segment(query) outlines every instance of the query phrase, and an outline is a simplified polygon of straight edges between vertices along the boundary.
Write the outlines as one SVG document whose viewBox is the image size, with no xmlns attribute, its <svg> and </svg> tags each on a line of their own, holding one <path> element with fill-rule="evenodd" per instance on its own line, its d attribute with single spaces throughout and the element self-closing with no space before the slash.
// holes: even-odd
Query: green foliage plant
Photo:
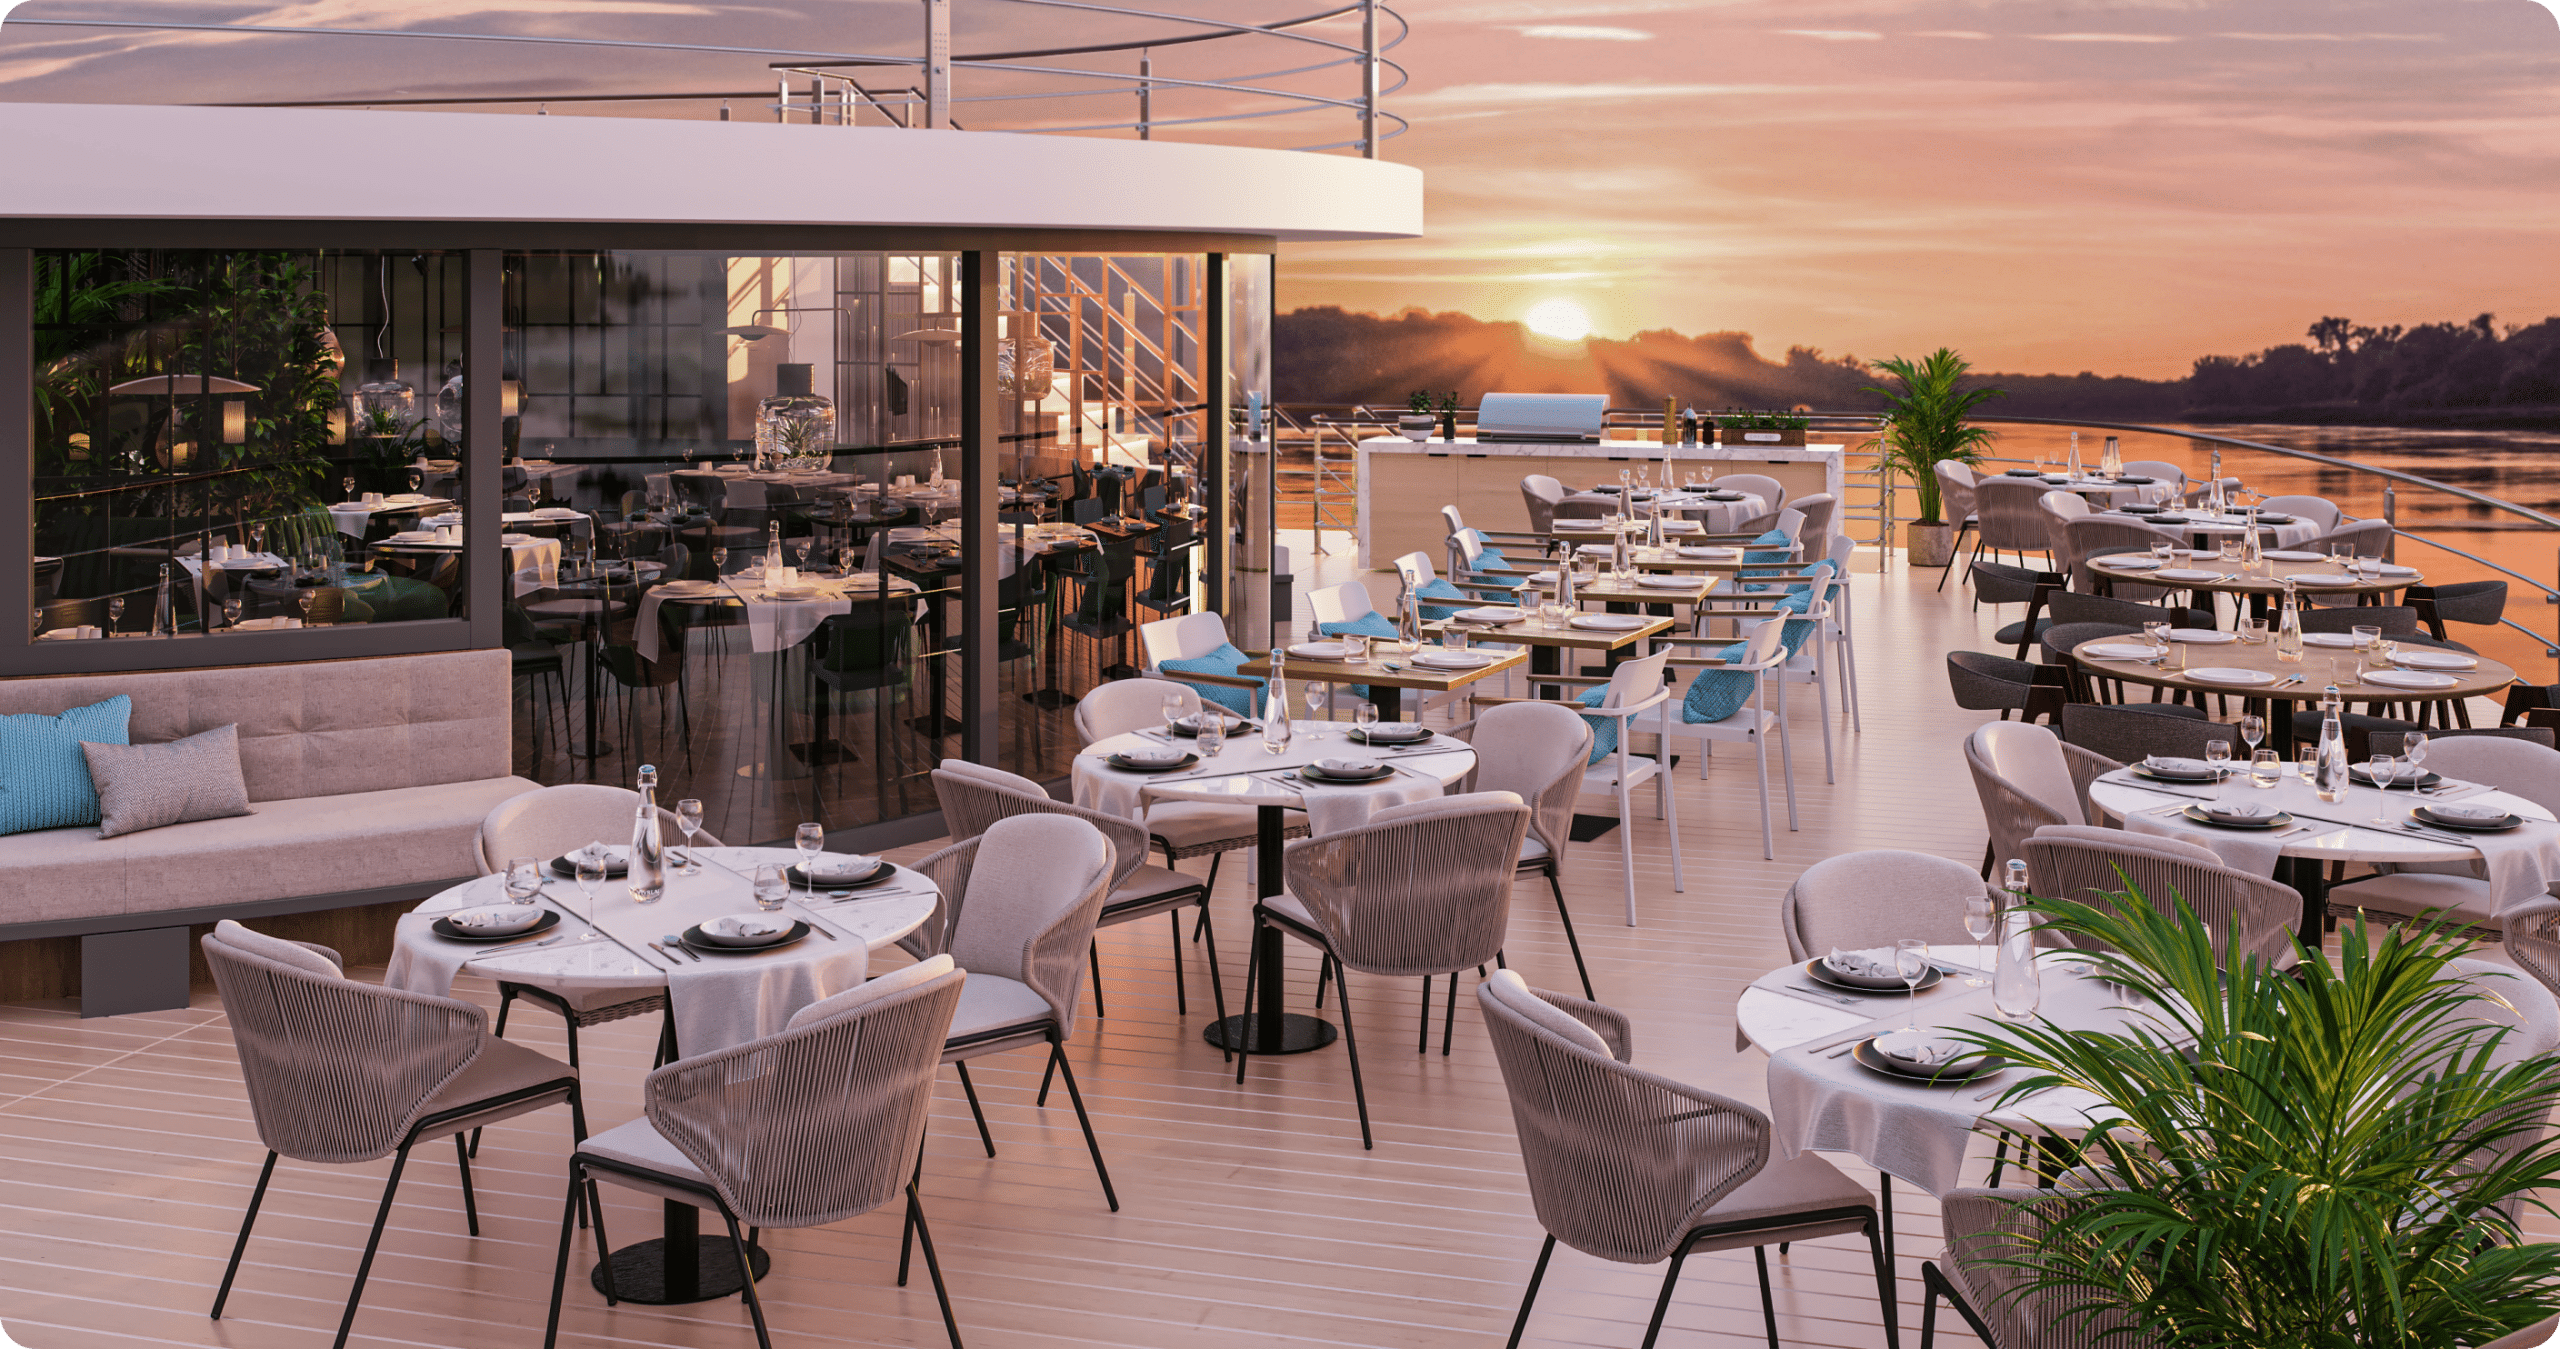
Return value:
<svg viewBox="0 0 2560 1349">
<path fill-rule="evenodd" d="M 1431 415 L 1434 411 L 1434 396 L 1430 391 L 1417 389 L 1409 392 L 1407 400 L 1408 412 L 1414 415 Z"/>
<path fill-rule="evenodd" d="M 1715 421 L 1722 429 L 1746 431 L 1791 431 L 1808 429 L 1811 419 L 1801 414 L 1763 410 L 1731 409 L 1715 414 Z"/>
<path fill-rule="evenodd" d="M 1976 463 L 1996 433 L 1968 420 L 1983 402 L 2006 396 L 2003 390 L 1988 387 L 1964 388 L 1969 363 L 1954 350 L 1944 347 L 1917 361 L 1899 357 L 1876 361 L 1875 369 L 1895 381 L 1897 387 L 1871 386 L 1866 390 L 1887 400 L 1881 433 L 1860 448 L 1878 450 L 1883 467 L 1910 480 L 1919 498 L 1918 524 L 1942 524 L 1942 499 L 1935 467 L 1942 462 Z"/>
<path fill-rule="evenodd" d="M 2087 949 L 2096 974 L 2139 997 L 2121 1030 L 2067 1030 L 2042 1021 L 1963 1036 L 2007 1057 L 2018 1069 L 2003 1100 L 2062 1084 L 2100 1097 L 2072 1168 L 2058 1179 L 2083 1201 L 2046 1208 L 2046 1236 L 2025 1255 L 2000 1260 L 2020 1274 L 2018 1293 L 2049 1298 L 2065 1319 L 2088 1318 L 2097 1340 L 2174 1349 L 2442 1349 L 2483 1343 L 2560 1311 L 2560 1245 L 2525 1240 L 2514 1215 L 2525 1207 L 2551 1212 L 2546 1188 L 2560 1181 L 2560 1150 L 2545 1127 L 2560 1099 L 2560 1055 L 2525 1055 L 2507 1041 L 2524 1019 L 2498 987 L 2541 998 L 2532 982 L 2447 968 L 2468 947 L 2439 927 L 2342 932 L 2341 958 L 2303 949 L 2289 972 L 2255 955 L 2217 961 L 2215 939 L 2180 896 L 2166 913 L 2130 888 L 2093 905 L 2040 898 L 2041 927 Z"/>
</svg>

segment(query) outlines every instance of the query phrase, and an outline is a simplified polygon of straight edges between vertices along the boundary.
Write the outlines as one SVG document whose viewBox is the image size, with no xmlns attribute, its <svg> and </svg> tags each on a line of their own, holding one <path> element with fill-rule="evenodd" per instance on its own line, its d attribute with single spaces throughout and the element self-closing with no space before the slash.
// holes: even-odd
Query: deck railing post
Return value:
<svg viewBox="0 0 2560 1349">
<path fill-rule="evenodd" d="M 1363 156 L 1372 160 L 1380 157 L 1378 114 L 1381 84 L 1380 49 L 1376 0 L 1362 0 L 1362 85 L 1361 108 Z"/>
<path fill-rule="evenodd" d="M 951 21 L 950 0 L 924 0 L 927 19 L 925 63 L 926 125 L 927 129 L 948 129 L 951 91 Z"/>
<path fill-rule="evenodd" d="M 1152 66 L 1151 51 L 1142 48 L 1139 60 L 1138 117 L 1138 139 L 1151 140 L 1151 86 Z"/>
<path fill-rule="evenodd" d="M 2386 481 L 2384 488 L 2383 513 L 2384 520 L 2393 527 L 2392 537 L 2386 545 L 2386 560 L 2396 562 L 2397 525 L 2396 496 L 2396 485 Z"/>
</svg>

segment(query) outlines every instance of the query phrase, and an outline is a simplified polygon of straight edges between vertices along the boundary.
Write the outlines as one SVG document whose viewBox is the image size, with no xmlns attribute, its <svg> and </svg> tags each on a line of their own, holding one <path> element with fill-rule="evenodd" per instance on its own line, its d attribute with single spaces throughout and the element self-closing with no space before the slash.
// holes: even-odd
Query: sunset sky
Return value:
<svg viewBox="0 0 2560 1349">
<path fill-rule="evenodd" d="M 1514 319 L 1542 300 L 1578 301 L 1600 332 L 1745 330 L 1771 355 L 1795 343 L 1870 357 L 1954 343 L 1988 369 L 2176 376 L 2198 355 L 2293 341 L 2322 314 L 2411 324 L 2489 312 L 2529 322 L 2560 311 L 2560 22 L 2531 0 L 1406 0 L 1415 35 L 1398 54 L 1415 79 L 1391 104 L 1415 123 L 1388 151 L 1429 171 L 1430 237 L 1410 243 L 1292 247 L 1285 255 L 1280 302 L 1392 312 L 1410 305 Z"/>
</svg>

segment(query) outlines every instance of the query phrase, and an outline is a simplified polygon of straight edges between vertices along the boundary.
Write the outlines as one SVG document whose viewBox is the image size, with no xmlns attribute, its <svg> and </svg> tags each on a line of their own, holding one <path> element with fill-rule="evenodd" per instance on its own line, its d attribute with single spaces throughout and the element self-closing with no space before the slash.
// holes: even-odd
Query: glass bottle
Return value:
<svg viewBox="0 0 2560 1349">
<path fill-rule="evenodd" d="M 2296 585 L 2292 578 L 2286 578 L 2284 585 L 2278 622 L 2273 644 L 2279 661 L 2297 663 L 2304 659 L 2305 644 L 2301 622 L 2300 602 Z"/>
<path fill-rule="evenodd" d="M 2336 685 L 2328 685 L 2321 702 L 2322 724 L 2315 758 L 2314 785 L 2321 801 L 2331 803 L 2342 800 L 2348 787 L 2349 773 L 2348 755 L 2343 732 L 2343 699 Z"/>
<path fill-rule="evenodd" d="M 2023 1021 L 2033 1016 L 2040 1005 L 2041 989 L 2034 932 L 2035 912 L 2029 905 L 2029 881 L 2026 864 L 2019 859 L 2007 862 L 2005 885 L 2007 895 L 2000 913 L 2000 939 L 1993 984 L 1994 1013 L 2006 1020 Z"/>
<path fill-rule="evenodd" d="M 1623 522 L 1613 533 L 1611 560 L 1613 577 L 1623 585 L 1632 568 L 1627 531 Z M 1635 503 L 1627 502 L 1627 507 L 1631 512 Z"/>
<path fill-rule="evenodd" d="M 777 392 L 758 404 L 755 447 L 757 470 L 822 470 L 830 464 L 835 450 L 836 411 L 831 399 L 813 392 L 812 364 L 787 362 L 776 367 Z"/>
<path fill-rule="evenodd" d="M 176 633 L 172 587 L 172 574 L 170 564 L 164 563 L 159 566 L 159 572 L 152 630 L 152 635 L 173 637 Z"/>
<path fill-rule="evenodd" d="M 2069 476 L 2076 481 L 2085 478 L 2082 458 L 2079 431 L 2070 432 L 2068 467 Z"/>
<path fill-rule="evenodd" d="M 2244 573 L 2253 574 L 2264 568 L 2263 544 L 2258 531 L 2257 519 L 2258 507 L 2252 506 L 2246 511 L 2245 530 L 2241 540 L 2241 559 Z"/>
<path fill-rule="evenodd" d="M 664 895 L 666 876 L 663 842 L 656 800 L 657 770 L 652 765 L 642 765 L 639 770 L 637 787 L 639 799 L 636 809 L 627 870 L 629 892 L 635 903 L 652 904 Z"/>
<path fill-rule="evenodd" d="M 1397 642 L 1400 654 L 1409 657 L 1416 653 L 1422 645 L 1418 599 L 1409 583 L 1399 599 L 1399 610 L 1397 620 L 1398 635 Z"/>
<path fill-rule="evenodd" d="M 768 538 L 764 556 L 764 571 L 768 585 L 781 584 L 784 554 L 781 538 L 781 526 L 778 520 L 768 521 Z"/>
<path fill-rule="evenodd" d="M 1289 708 L 1285 669 L 1285 654 L 1276 648 L 1272 654 L 1272 670 L 1268 683 L 1265 715 L 1263 719 L 1263 745 L 1266 752 L 1276 755 L 1286 752 L 1293 738 L 1293 726 Z"/>
</svg>

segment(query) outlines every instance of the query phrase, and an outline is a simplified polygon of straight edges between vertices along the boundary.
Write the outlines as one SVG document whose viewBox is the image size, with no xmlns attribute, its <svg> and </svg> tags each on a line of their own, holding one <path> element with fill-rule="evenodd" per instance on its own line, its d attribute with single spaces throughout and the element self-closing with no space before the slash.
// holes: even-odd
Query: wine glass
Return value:
<svg viewBox="0 0 2560 1349">
<path fill-rule="evenodd" d="M 1928 943 L 1920 939 L 1900 939 L 1895 942 L 1894 957 L 1895 969 L 1905 983 L 1907 992 L 1912 998 L 1906 1031 L 1918 1031 L 1916 997 L 1917 987 L 1930 969 Z"/>
<path fill-rule="evenodd" d="M 589 931 L 579 940 L 592 941 L 599 935 L 594 926 L 597 913 L 597 893 L 606 878 L 606 864 L 600 852 L 583 849 L 575 856 L 575 879 L 586 900 Z"/>
<path fill-rule="evenodd" d="M 1325 697 L 1324 691 L 1313 681 L 1302 681 L 1302 698 L 1308 719 L 1315 720 L 1323 708 Z"/>
<path fill-rule="evenodd" d="M 2213 799 L 2220 800 L 2226 769 L 2232 754 L 2231 741 L 2218 739 L 2207 742 L 2205 749 L 2205 759 L 2214 776 L 2213 785 Z"/>
<path fill-rule="evenodd" d="M 243 608 L 243 598 L 238 595 L 229 595 L 222 600 L 221 607 L 226 627 L 237 627 L 240 621 Z"/>
<path fill-rule="evenodd" d="M 1166 736 L 1169 742 L 1177 733 L 1179 718 L 1185 714 L 1186 700 L 1180 695 L 1166 697 L 1161 704 Z"/>
<path fill-rule="evenodd" d="M 1353 717 L 1355 726 L 1361 733 L 1361 738 L 1364 743 L 1369 741 L 1380 714 L 1374 703 L 1367 701 L 1361 701 L 1354 704 Z"/>
<path fill-rule="evenodd" d="M 2252 714 L 2240 717 L 2237 727 L 2241 741 L 2251 752 L 2252 758 L 2266 735 L 2266 720 L 2261 716 Z"/>
<path fill-rule="evenodd" d="M 356 488 L 356 479 L 351 475 L 341 477 L 341 485 L 345 500 L 354 501 Z"/>
<path fill-rule="evenodd" d="M 2395 762 L 2393 756 L 2376 753 L 2371 756 L 2366 765 L 2366 771 L 2377 791 L 2375 814 L 2372 823 L 2379 825 L 2388 824 L 2388 785 L 2394 776 Z"/>
<path fill-rule="evenodd" d="M 726 546 L 716 545 L 709 551 L 714 565 L 715 575 L 724 574 L 729 551 Z"/>
<path fill-rule="evenodd" d="M 1978 947 L 1989 944 L 1993 933 L 1995 922 L 1995 908 L 1991 894 L 1987 891 L 1967 896 L 1963 918 L 1964 929 Z M 1970 972 L 1964 976 L 1967 987 L 1978 988 L 1985 986 L 1988 981 L 1978 972 Z"/>
<path fill-rule="evenodd" d="M 825 847 L 825 825 L 817 822 L 803 822 L 795 828 L 794 845 L 800 854 L 804 883 L 804 894 L 813 897 L 814 885 L 814 874 L 811 869 L 812 863 Z"/>
<path fill-rule="evenodd" d="M 540 860 L 532 857 L 516 857 L 509 859 L 504 876 L 504 890 L 511 902 L 518 905 L 533 905 L 542 891 L 543 879 Z"/>
<path fill-rule="evenodd" d="M 304 588 L 297 594 L 296 601 L 304 624 L 308 626 L 317 596 L 317 588 Z"/>
<path fill-rule="evenodd" d="M 2422 765 L 2428 749 L 2428 736 L 2423 732 L 2413 731 L 2404 734 L 2401 749 L 2402 762 L 2406 765 L 2406 775 L 2411 779 L 2412 791 L 2416 790 L 2423 777 Z"/>
<path fill-rule="evenodd" d="M 685 858 L 679 873 L 687 876 L 699 874 L 701 866 L 694 849 L 693 839 L 702 826 L 704 819 L 703 803 L 697 799 L 688 798 L 677 801 L 675 809 L 676 821 L 685 838 Z"/>
<path fill-rule="evenodd" d="M 110 634 L 120 631 L 121 618 L 126 606 L 126 600 L 123 595 L 111 596 L 107 604 Z"/>
</svg>

